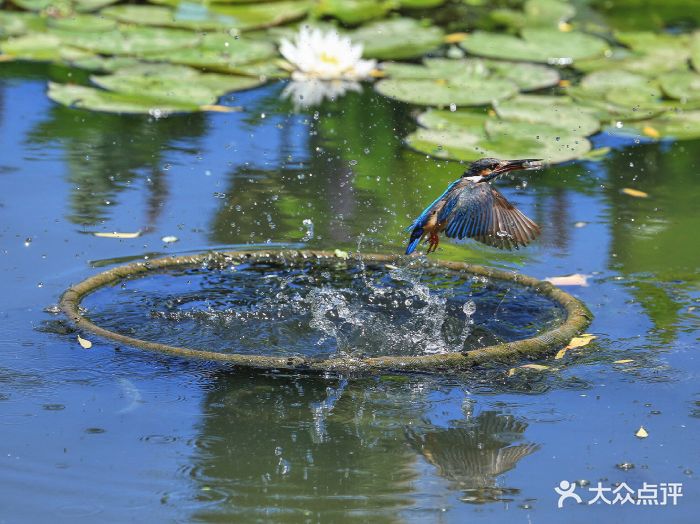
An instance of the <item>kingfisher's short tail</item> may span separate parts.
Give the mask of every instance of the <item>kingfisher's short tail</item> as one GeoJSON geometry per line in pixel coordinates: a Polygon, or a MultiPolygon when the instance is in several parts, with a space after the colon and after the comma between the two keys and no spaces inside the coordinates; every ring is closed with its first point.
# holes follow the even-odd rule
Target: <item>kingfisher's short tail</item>
{"type": "Polygon", "coordinates": [[[405,254],[410,255],[416,248],[420,242],[424,232],[422,228],[418,227],[413,229],[408,246],[407,246],[405,254]]]}

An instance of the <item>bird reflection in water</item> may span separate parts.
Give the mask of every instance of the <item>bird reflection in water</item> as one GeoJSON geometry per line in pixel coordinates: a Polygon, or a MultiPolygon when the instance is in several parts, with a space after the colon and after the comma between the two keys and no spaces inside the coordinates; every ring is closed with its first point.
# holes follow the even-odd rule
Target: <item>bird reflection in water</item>
{"type": "Polygon", "coordinates": [[[521,438],[528,425],[512,416],[493,411],[484,411],[474,418],[469,426],[425,431],[407,430],[407,437],[412,447],[423,456],[425,460],[437,468],[437,473],[449,481],[452,488],[462,491],[460,499],[465,502],[479,504],[497,501],[511,501],[513,496],[519,493],[518,489],[500,486],[498,477],[508,471],[512,470],[520,460],[537,450],[539,446],[531,443],[513,444],[521,438]]]}

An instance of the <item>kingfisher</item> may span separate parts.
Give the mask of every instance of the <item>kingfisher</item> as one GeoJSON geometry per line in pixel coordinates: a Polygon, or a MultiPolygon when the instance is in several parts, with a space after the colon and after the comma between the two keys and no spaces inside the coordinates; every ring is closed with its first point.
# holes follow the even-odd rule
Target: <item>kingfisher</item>
{"type": "Polygon", "coordinates": [[[406,230],[412,232],[406,250],[407,256],[414,251],[423,238],[427,236],[429,245],[427,254],[435,251],[439,243],[439,234],[444,233],[449,238],[471,238],[484,244],[502,249],[517,249],[530,243],[540,234],[540,227],[511,204],[490,182],[499,176],[510,171],[538,169],[544,165],[541,159],[500,160],[493,158],[483,158],[472,163],[460,178],[450,184],[447,189],[420,214],[406,230]]]}

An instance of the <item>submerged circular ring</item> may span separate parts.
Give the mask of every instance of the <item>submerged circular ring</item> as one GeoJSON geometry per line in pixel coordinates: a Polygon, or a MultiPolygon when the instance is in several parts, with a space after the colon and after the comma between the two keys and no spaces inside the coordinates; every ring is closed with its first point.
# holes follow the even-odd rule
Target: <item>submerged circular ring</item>
{"type": "MultiPolygon", "coordinates": [[[[281,250],[277,251],[214,251],[193,255],[167,257],[118,266],[88,278],[68,289],[61,297],[60,308],[79,329],[140,349],[182,357],[224,362],[247,368],[328,371],[366,370],[379,372],[396,371],[440,372],[463,369],[490,362],[505,362],[527,358],[541,358],[562,347],[589,325],[593,316],[584,304],[569,294],[547,282],[515,272],[509,272],[461,262],[435,260],[427,262],[429,266],[516,283],[529,288],[559,304],[566,313],[566,318],[560,325],[534,337],[461,352],[412,356],[386,356],[348,359],[340,357],[321,359],[224,353],[174,346],[133,338],[98,326],[80,312],[80,303],[84,297],[102,287],[155,270],[172,267],[196,265],[215,260],[235,262],[262,260],[326,260],[339,258],[332,252],[308,250],[295,251],[281,250]]],[[[387,264],[398,261],[401,257],[381,254],[363,254],[363,261],[387,264]]]]}

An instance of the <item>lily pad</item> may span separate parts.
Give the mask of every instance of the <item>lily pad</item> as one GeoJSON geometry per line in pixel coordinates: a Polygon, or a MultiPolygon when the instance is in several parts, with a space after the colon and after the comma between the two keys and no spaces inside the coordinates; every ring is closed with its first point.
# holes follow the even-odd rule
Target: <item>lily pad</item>
{"type": "Polygon", "coordinates": [[[97,32],[110,31],[116,29],[117,25],[115,21],[100,16],[88,14],[72,14],[68,16],[56,18],[52,17],[47,17],[47,27],[69,32],[87,32],[92,33],[97,32]]]}
{"type": "Polygon", "coordinates": [[[183,28],[195,30],[222,30],[235,27],[236,21],[233,17],[213,13],[205,6],[198,4],[182,4],[176,9],[164,6],[122,4],[101,10],[101,15],[123,22],[144,25],[183,28]]]}
{"type": "Polygon", "coordinates": [[[393,0],[319,0],[314,9],[314,14],[318,16],[331,16],[336,18],[345,24],[354,25],[371,20],[383,17],[397,6],[397,2],[393,0]]]}
{"type": "Polygon", "coordinates": [[[420,129],[408,136],[405,141],[409,147],[437,158],[470,161],[486,156],[501,158],[542,158],[551,163],[559,163],[578,158],[589,152],[591,148],[590,142],[584,137],[560,137],[542,132],[546,127],[539,129],[539,135],[529,136],[519,135],[513,123],[495,124],[488,134],[480,134],[472,130],[464,131],[441,131],[430,129],[420,129]]]}
{"type": "Polygon", "coordinates": [[[689,71],[669,73],[661,76],[659,80],[661,88],[666,96],[679,100],[684,103],[690,101],[696,101],[700,100],[700,74],[689,71]]]}
{"type": "Polygon", "coordinates": [[[564,23],[575,16],[576,10],[574,6],[567,2],[559,0],[527,0],[523,6],[523,11],[508,9],[496,9],[491,12],[490,16],[497,23],[520,29],[524,27],[540,27],[559,28],[560,24],[564,23]]]}
{"type": "Polygon", "coordinates": [[[687,111],[669,112],[657,117],[632,123],[619,128],[613,128],[609,130],[612,134],[636,135],[657,138],[684,140],[696,139],[700,138],[700,110],[687,111]]]}
{"type": "Polygon", "coordinates": [[[649,77],[653,77],[667,72],[687,69],[688,52],[680,53],[671,48],[659,48],[646,52],[617,49],[609,56],[576,61],[573,67],[584,72],[592,72],[602,70],[622,70],[645,75],[649,77]]]}
{"type": "Polygon", "coordinates": [[[230,92],[243,90],[258,86],[263,82],[255,78],[229,75],[224,75],[209,73],[202,73],[195,69],[184,66],[178,66],[170,64],[139,64],[134,66],[125,68],[115,71],[113,75],[101,76],[94,76],[90,78],[93,83],[108,90],[125,94],[137,96],[146,93],[153,98],[194,104],[199,106],[203,105],[214,104],[220,96],[230,92]]]}
{"type": "Polygon", "coordinates": [[[420,79],[442,79],[446,81],[458,82],[462,79],[471,79],[480,78],[484,79],[495,78],[509,80],[516,84],[520,89],[529,90],[547,87],[557,84],[560,77],[557,71],[544,65],[480,59],[454,59],[430,58],[424,60],[424,65],[400,63],[382,63],[382,68],[386,75],[395,78],[420,79]]]}
{"type": "Polygon", "coordinates": [[[54,61],[60,59],[61,39],[53,35],[42,33],[34,33],[12,38],[0,43],[0,51],[4,54],[20,60],[37,61],[54,61]]]}
{"type": "Polygon", "coordinates": [[[376,84],[376,90],[383,95],[405,102],[422,105],[442,107],[451,105],[462,106],[475,106],[488,104],[503,98],[507,98],[516,94],[518,90],[516,84],[508,80],[486,78],[467,78],[461,77],[457,81],[422,79],[388,79],[382,80],[376,84]]]}
{"type": "Polygon", "coordinates": [[[111,55],[121,55],[142,56],[164,51],[172,51],[183,48],[195,46],[199,41],[199,37],[190,31],[164,28],[144,27],[134,27],[128,26],[116,30],[97,33],[74,33],[60,32],[61,39],[68,44],[100,54],[111,55]]]}
{"type": "Polygon", "coordinates": [[[199,111],[200,107],[194,104],[160,100],[142,95],[137,96],[119,93],[115,93],[83,86],[67,84],[60,84],[49,82],[48,96],[51,100],[66,106],[104,112],[161,115],[178,112],[188,112],[199,111]]]}
{"type": "Polygon", "coordinates": [[[280,2],[268,2],[240,5],[230,5],[214,4],[209,6],[210,11],[215,14],[232,18],[234,22],[232,28],[243,30],[248,30],[272,27],[305,17],[313,4],[308,1],[282,1],[280,2]]]}
{"type": "Polygon", "coordinates": [[[689,46],[690,50],[691,60],[693,67],[697,72],[700,72],[700,31],[693,33],[691,38],[689,46]]]}
{"type": "Polygon", "coordinates": [[[12,0],[12,3],[28,11],[42,11],[51,8],[55,8],[59,11],[74,12],[86,12],[95,11],[105,6],[115,3],[120,0],[67,0],[62,1],[58,0],[12,0]]]}
{"type": "Polygon", "coordinates": [[[461,131],[472,130],[474,134],[483,135],[485,123],[489,116],[484,110],[460,110],[456,111],[444,110],[430,109],[418,115],[417,120],[421,126],[437,130],[448,130],[461,131]]]}
{"type": "Polygon", "coordinates": [[[592,135],[600,129],[600,123],[594,111],[576,104],[568,97],[521,95],[509,100],[505,100],[495,105],[496,112],[501,119],[535,125],[546,125],[551,128],[559,130],[559,135],[563,133],[567,135],[580,136],[592,135]]]}
{"type": "Polygon", "coordinates": [[[42,31],[46,24],[45,19],[33,13],[16,12],[0,11],[0,38],[5,38],[15,36],[19,36],[29,32],[38,31],[42,31]]]}
{"type": "Polygon", "coordinates": [[[599,56],[603,54],[608,48],[607,43],[599,37],[575,31],[569,32],[562,32],[550,29],[526,28],[521,33],[521,38],[509,35],[476,31],[459,44],[469,52],[477,55],[494,58],[522,61],[530,61],[561,65],[568,65],[577,60],[599,56]]]}
{"type": "Polygon", "coordinates": [[[346,32],[353,42],[363,44],[364,48],[363,57],[384,60],[407,59],[421,56],[440,47],[443,43],[444,33],[440,28],[434,26],[422,24],[417,20],[409,18],[397,18],[366,24],[354,31],[346,32]]]}
{"type": "Polygon", "coordinates": [[[238,67],[244,64],[263,61],[278,55],[273,43],[268,42],[232,37],[226,34],[205,34],[196,46],[149,54],[147,58],[151,60],[163,61],[226,72],[233,71],[238,67]]]}

